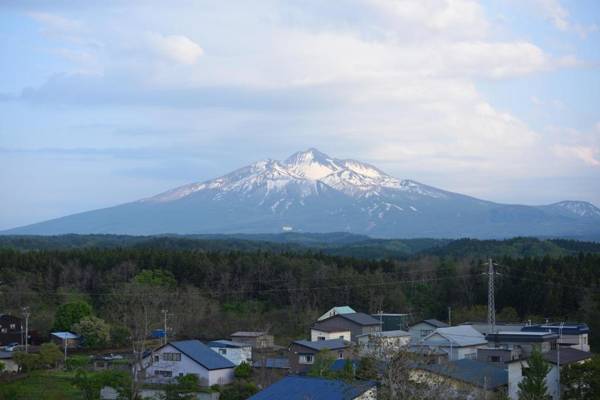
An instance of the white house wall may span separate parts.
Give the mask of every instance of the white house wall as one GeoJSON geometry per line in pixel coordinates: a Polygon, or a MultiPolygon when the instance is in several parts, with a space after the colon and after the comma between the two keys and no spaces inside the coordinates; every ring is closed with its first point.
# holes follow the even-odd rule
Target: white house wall
{"type": "Polygon", "coordinates": [[[319,340],[319,337],[325,337],[325,340],[336,339],[342,338],[347,341],[351,341],[351,333],[352,332],[348,331],[326,332],[315,329],[311,329],[311,341],[315,341],[319,340]]]}
{"type": "Polygon", "coordinates": [[[188,374],[196,374],[200,379],[202,384],[210,386],[216,384],[226,384],[233,381],[233,368],[218,370],[214,370],[210,371],[171,345],[167,345],[154,353],[147,358],[152,360],[151,364],[146,370],[146,377],[152,379],[158,377],[154,372],[158,370],[163,371],[171,371],[172,378],[176,378],[188,374]],[[177,353],[181,354],[181,361],[169,361],[163,360],[162,353],[177,353]],[[159,360],[154,362],[154,356],[159,356],[159,360]]]}
{"type": "Polygon", "coordinates": [[[246,347],[239,348],[217,347],[211,347],[212,350],[226,358],[230,361],[236,365],[240,365],[243,361],[244,362],[251,364],[252,360],[252,350],[250,346],[246,347]]]}

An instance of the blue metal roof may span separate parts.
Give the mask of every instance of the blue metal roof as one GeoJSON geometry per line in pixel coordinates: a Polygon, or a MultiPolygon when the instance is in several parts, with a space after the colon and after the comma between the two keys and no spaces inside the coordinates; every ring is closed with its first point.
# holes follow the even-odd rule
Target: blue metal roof
{"type": "Polygon", "coordinates": [[[77,338],[81,337],[71,332],[51,332],[51,335],[59,338],[63,340],[74,339],[79,339],[77,338]]]}
{"type": "Polygon", "coordinates": [[[564,335],[579,335],[589,333],[589,327],[584,323],[568,323],[564,324],[561,330],[560,325],[560,323],[552,323],[548,324],[542,324],[526,326],[521,329],[521,331],[526,332],[545,332],[550,331],[558,334],[560,330],[564,335]]]}
{"type": "Polygon", "coordinates": [[[235,364],[211,349],[207,346],[198,340],[187,340],[183,341],[177,341],[169,342],[168,344],[174,347],[193,360],[207,369],[212,370],[230,368],[235,368],[235,364]]]}
{"type": "Polygon", "coordinates": [[[375,382],[364,382],[348,383],[338,380],[329,380],[321,378],[294,376],[289,376],[282,379],[253,396],[248,400],[304,400],[308,399],[315,400],[351,400],[361,395],[366,391],[375,386],[375,382]]]}
{"type": "Polygon", "coordinates": [[[208,341],[207,345],[212,348],[238,348],[251,347],[251,345],[249,344],[236,342],[228,340],[217,340],[209,342],[208,341]]]}
{"type": "Polygon", "coordinates": [[[508,384],[508,370],[506,369],[482,362],[468,359],[462,359],[443,364],[422,365],[419,368],[444,376],[474,385],[483,388],[491,389],[508,384]]]}

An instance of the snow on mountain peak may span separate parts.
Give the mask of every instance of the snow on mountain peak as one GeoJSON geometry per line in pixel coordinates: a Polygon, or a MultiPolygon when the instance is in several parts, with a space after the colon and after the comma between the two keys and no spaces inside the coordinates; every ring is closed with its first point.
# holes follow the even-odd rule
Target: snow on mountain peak
{"type": "Polygon", "coordinates": [[[222,193],[233,192],[248,193],[260,188],[268,193],[285,190],[289,184],[294,184],[297,192],[299,187],[304,187],[299,191],[305,195],[316,192],[316,183],[324,184],[350,196],[378,196],[381,190],[391,189],[418,195],[433,197],[445,197],[445,193],[409,180],[401,181],[368,164],[348,159],[344,160],[333,158],[313,147],[307,150],[295,153],[282,162],[270,159],[261,160],[216,179],[200,183],[194,183],[171,190],[141,201],[146,202],[167,202],[177,200],[203,190],[216,190],[222,193]]]}
{"type": "Polygon", "coordinates": [[[554,204],[551,206],[559,207],[577,215],[581,217],[600,217],[600,209],[588,202],[582,201],[563,201],[554,204]]]}

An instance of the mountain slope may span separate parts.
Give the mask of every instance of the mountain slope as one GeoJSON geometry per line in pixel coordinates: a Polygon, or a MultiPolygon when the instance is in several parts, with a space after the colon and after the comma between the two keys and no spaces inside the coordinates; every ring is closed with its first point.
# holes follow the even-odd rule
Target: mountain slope
{"type": "Polygon", "coordinates": [[[149,198],[113,207],[73,215],[6,231],[11,234],[119,233],[117,234],[273,233],[290,230],[305,232],[349,232],[379,237],[411,237],[454,238],[458,237],[497,238],[517,236],[547,236],[580,237],[600,235],[600,210],[587,202],[567,201],[541,206],[504,205],[442,190],[410,180],[399,180],[370,165],[353,160],[342,160],[330,157],[314,149],[294,154],[284,161],[268,160],[260,161],[213,180],[186,185],[149,198]]]}

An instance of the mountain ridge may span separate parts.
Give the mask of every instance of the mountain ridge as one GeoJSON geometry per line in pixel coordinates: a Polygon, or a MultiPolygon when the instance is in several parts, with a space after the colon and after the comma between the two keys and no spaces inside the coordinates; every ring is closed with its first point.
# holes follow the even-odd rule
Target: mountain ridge
{"type": "Polygon", "coordinates": [[[499,238],[518,236],[584,236],[600,234],[600,210],[589,202],[568,200],[540,206],[498,203],[440,189],[409,179],[398,179],[369,164],[355,160],[334,158],[313,148],[293,154],[283,161],[269,159],[256,162],[214,179],[184,185],[137,201],[103,209],[91,211],[4,231],[3,234],[32,234],[101,233],[130,234],[275,233],[283,231],[316,232],[348,232],[376,237],[499,238]]]}

